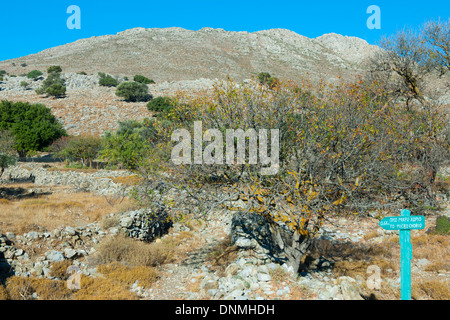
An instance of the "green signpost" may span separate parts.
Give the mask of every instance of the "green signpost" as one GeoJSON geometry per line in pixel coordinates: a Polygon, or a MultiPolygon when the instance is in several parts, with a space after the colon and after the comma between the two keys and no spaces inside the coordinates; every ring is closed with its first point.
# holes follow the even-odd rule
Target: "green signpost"
{"type": "Polygon", "coordinates": [[[381,220],[379,226],[386,230],[399,230],[399,237],[401,249],[401,300],[411,300],[411,270],[412,248],[410,230],[415,229],[425,229],[425,220],[424,216],[411,216],[409,210],[402,210],[401,216],[395,217],[387,217],[381,220]]]}

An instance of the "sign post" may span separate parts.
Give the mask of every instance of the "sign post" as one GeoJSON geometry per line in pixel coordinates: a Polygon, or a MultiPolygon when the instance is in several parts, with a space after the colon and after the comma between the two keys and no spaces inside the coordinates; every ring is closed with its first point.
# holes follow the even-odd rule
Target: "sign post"
{"type": "Polygon", "coordinates": [[[399,230],[399,240],[401,248],[401,300],[411,300],[411,270],[412,248],[410,230],[415,229],[425,229],[425,220],[424,216],[411,216],[410,211],[405,209],[401,211],[401,216],[397,217],[386,217],[379,222],[379,226],[386,230],[399,230]]]}

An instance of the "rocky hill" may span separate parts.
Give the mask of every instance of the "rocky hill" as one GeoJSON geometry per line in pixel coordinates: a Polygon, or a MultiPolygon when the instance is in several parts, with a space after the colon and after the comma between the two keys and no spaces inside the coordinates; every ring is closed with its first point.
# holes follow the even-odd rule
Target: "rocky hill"
{"type": "Polygon", "coordinates": [[[224,78],[228,75],[239,81],[250,78],[257,73],[265,71],[280,78],[294,79],[307,73],[314,78],[325,77],[329,79],[337,76],[352,77],[360,72],[364,63],[378,48],[361,39],[334,34],[327,34],[317,38],[311,39],[285,29],[276,29],[254,32],[232,32],[221,29],[204,28],[198,31],[193,31],[180,28],[150,29],[137,28],[120,32],[115,35],[108,35],[79,40],[75,42],[45,50],[36,54],[0,62],[0,68],[12,74],[22,74],[35,69],[45,70],[49,65],[60,65],[65,72],[85,72],[90,73],[105,72],[120,76],[142,74],[151,78],[158,82],[187,80],[224,78]]]}

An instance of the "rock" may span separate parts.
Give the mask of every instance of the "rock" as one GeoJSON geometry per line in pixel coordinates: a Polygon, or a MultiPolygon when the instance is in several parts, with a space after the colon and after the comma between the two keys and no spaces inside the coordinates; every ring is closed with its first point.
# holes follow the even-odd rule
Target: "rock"
{"type": "Polygon", "coordinates": [[[10,240],[15,240],[16,236],[15,233],[11,232],[6,232],[6,237],[10,240]]]}
{"type": "Polygon", "coordinates": [[[77,251],[71,248],[65,248],[64,250],[64,254],[67,259],[70,259],[74,257],[78,254],[77,251]]]}
{"type": "Polygon", "coordinates": [[[125,217],[120,220],[120,225],[125,228],[129,228],[133,223],[133,218],[129,217],[125,217]]]}
{"type": "Polygon", "coordinates": [[[263,273],[258,273],[257,276],[258,281],[265,282],[267,282],[271,280],[272,278],[269,274],[263,273]]]}
{"type": "Polygon", "coordinates": [[[16,257],[20,256],[25,252],[21,249],[17,249],[19,250],[16,250],[14,254],[16,257]]]}
{"type": "Polygon", "coordinates": [[[62,253],[59,251],[55,250],[51,250],[51,251],[46,252],[46,254],[45,254],[48,260],[49,260],[52,262],[57,262],[62,261],[65,259],[63,253],[62,253]]]}
{"type": "Polygon", "coordinates": [[[257,271],[261,273],[268,274],[269,274],[269,268],[265,265],[260,265],[259,267],[258,265],[257,271]]]}
{"type": "Polygon", "coordinates": [[[281,289],[277,290],[277,296],[280,296],[289,295],[290,291],[290,288],[287,286],[281,289]]]}
{"type": "Polygon", "coordinates": [[[75,228],[68,226],[64,229],[65,234],[69,236],[73,236],[76,235],[76,231],[75,228]]]}
{"type": "Polygon", "coordinates": [[[240,273],[239,271],[239,275],[243,278],[246,278],[251,276],[252,275],[256,274],[256,270],[255,270],[254,266],[246,266],[240,273]]]}
{"type": "Polygon", "coordinates": [[[38,232],[34,231],[31,231],[27,233],[25,237],[30,240],[34,240],[38,239],[39,235],[38,232]]]}
{"type": "Polygon", "coordinates": [[[340,291],[342,295],[344,300],[364,300],[360,294],[358,290],[357,284],[355,280],[352,278],[344,276],[337,279],[337,283],[339,284],[340,291]]]}
{"type": "Polygon", "coordinates": [[[235,245],[241,249],[250,249],[255,247],[256,246],[251,239],[246,238],[242,237],[241,237],[236,240],[235,245]]]}

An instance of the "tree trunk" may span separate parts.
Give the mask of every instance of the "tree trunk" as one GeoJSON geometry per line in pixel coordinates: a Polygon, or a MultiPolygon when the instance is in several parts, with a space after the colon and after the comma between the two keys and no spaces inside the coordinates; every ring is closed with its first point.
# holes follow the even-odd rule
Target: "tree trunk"
{"type": "Polygon", "coordinates": [[[292,267],[294,272],[298,273],[300,266],[302,260],[305,255],[310,247],[312,243],[312,238],[306,235],[302,235],[297,232],[293,232],[290,237],[282,236],[279,225],[275,227],[273,229],[274,240],[277,244],[284,252],[288,261],[288,266],[292,267]]]}

